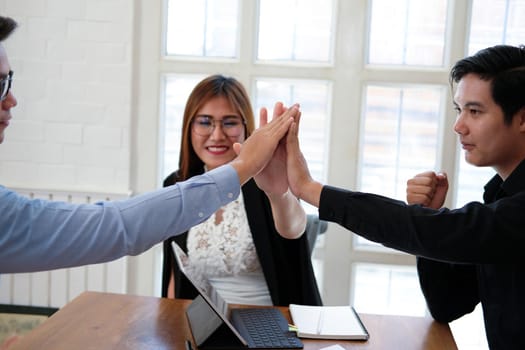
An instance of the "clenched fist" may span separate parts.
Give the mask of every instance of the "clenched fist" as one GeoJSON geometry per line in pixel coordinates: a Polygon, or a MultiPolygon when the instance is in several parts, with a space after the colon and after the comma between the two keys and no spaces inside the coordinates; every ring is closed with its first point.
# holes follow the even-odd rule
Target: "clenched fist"
{"type": "Polygon", "coordinates": [[[432,171],[428,171],[417,175],[413,178],[407,181],[407,204],[419,204],[430,208],[437,209],[441,208],[444,203],[448,189],[448,179],[446,173],[436,173],[432,171]]]}

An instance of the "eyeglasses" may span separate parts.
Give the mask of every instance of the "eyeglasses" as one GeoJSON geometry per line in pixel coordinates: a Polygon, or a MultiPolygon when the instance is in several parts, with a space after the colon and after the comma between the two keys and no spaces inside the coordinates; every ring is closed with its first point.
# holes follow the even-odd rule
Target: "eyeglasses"
{"type": "Polygon", "coordinates": [[[13,78],[13,73],[15,73],[11,70],[10,70],[7,76],[4,78],[0,80],[0,101],[2,101],[6,99],[11,87],[13,78]]]}
{"type": "Polygon", "coordinates": [[[211,135],[217,124],[220,124],[222,129],[223,133],[230,137],[236,137],[240,135],[244,129],[245,122],[244,119],[237,117],[226,117],[220,120],[216,120],[208,116],[196,116],[193,120],[192,125],[195,133],[201,136],[207,136],[211,135]]]}

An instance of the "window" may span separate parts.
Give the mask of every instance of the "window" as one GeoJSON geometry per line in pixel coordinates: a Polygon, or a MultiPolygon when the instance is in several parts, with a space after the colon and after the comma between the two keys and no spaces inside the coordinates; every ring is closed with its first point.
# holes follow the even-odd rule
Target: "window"
{"type": "Polygon", "coordinates": [[[167,6],[166,48],[165,52],[169,55],[201,57],[211,57],[234,58],[238,55],[237,39],[239,24],[239,0],[194,0],[190,1],[180,0],[169,0],[167,6]]]}
{"type": "MultiPolygon", "coordinates": [[[[162,75],[162,88],[164,97],[160,120],[162,179],[177,168],[180,145],[180,129],[185,102],[191,90],[211,69],[225,58],[239,58],[237,51],[241,40],[250,40],[251,36],[241,37],[238,11],[240,7],[239,1],[225,0],[188,2],[179,0],[168,0],[166,11],[166,39],[165,46],[166,58],[190,62],[194,59],[195,65],[206,68],[197,70],[202,73],[189,75],[176,69],[162,75]]],[[[243,59],[252,65],[248,70],[250,75],[256,73],[263,62],[271,63],[292,64],[299,62],[321,62],[328,63],[332,61],[333,24],[334,3],[319,0],[291,1],[260,0],[258,4],[259,21],[257,58],[243,59]],[[289,19],[289,13],[298,13],[294,20],[289,19]],[[319,44],[313,49],[312,40],[319,44]]],[[[321,79],[286,79],[257,75],[245,87],[250,93],[256,118],[261,107],[268,108],[271,116],[274,103],[279,100],[288,105],[301,101],[302,115],[300,137],[305,157],[311,165],[312,174],[324,182],[326,175],[328,146],[327,137],[331,98],[331,81],[321,79]]],[[[229,74],[241,80],[239,74],[229,74]]],[[[256,23],[252,23],[252,30],[256,30],[256,23]]],[[[308,207],[308,212],[314,212],[313,208],[308,207]]]]}
{"type": "Polygon", "coordinates": [[[395,1],[383,0],[372,0],[370,19],[369,64],[405,65],[430,66],[444,66],[445,37],[447,6],[447,0],[420,1],[416,0],[399,0],[395,1]]]}
{"type": "MultiPolygon", "coordinates": [[[[158,115],[159,124],[147,139],[158,146],[157,182],[177,168],[182,112],[189,92],[198,81],[208,75],[218,73],[236,77],[244,84],[250,94],[256,118],[261,107],[272,108],[276,100],[289,104],[300,101],[303,113],[300,135],[302,147],[314,177],[337,186],[382,194],[404,200],[407,179],[425,170],[448,171],[450,179],[457,180],[450,189],[447,205],[453,207],[471,200],[481,200],[480,189],[495,173],[490,169],[477,169],[465,163],[452,128],[455,118],[448,83],[449,66],[459,57],[497,43],[519,44],[524,33],[525,0],[473,0],[468,2],[440,0],[421,1],[415,0],[279,0],[236,1],[232,0],[151,0],[144,16],[141,69],[151,69],[142,78],[145,94],[139,98],[142,125],[150,125],[152,116],[158,115]]],[[[352,235],[334,224],[329,224],[324,243],[317,246],[314,256],[325,304],[353,303],[359,311],[419,315],[425,312],[424,300],[419,289],[414,257],[387,249],[352,235]]],[[[460,348],[486,349],[479,312],[451,325],[460,348]]],[[[151,152],[140,156],[151,157],[151,152]]]]}
{"type": "MultiPolygon", "coordinates": [[[[437,167],[440,131],[443,118],[443,111],[445,88],[441,86],[432,87],[428,86],[404,86],[380,85],[374,84],[366,87],[361,134],[359,177],[360,181],[359,190],[383,195],[405,201],[406,191],[406,181],[416,174],[437,167]]],[[[358,248],[374,247],[375,250],[379,245],[357,236],[355,242],[358,248]]]]}
{"type": "Polygon", "coordinates": [[[162,180],[178,168],[181,134],[182,121],[185,104],[192,90],[198,82],[204,78],[204,75],[167,74],[163,78],[163,90],[164,94],[163,117],[159,134],[163,136],[162,159],[163,157],[162,168],[160,172],[162,180]]]}
{"type": "MultiPolygon", "coordinates": [[[[325,179],[327,152],[328,148],[326,142],[328,136],[331,94],[331,84],[329,81],[297,80],[290,80],[262,78],[255,78],[255,105],[257,110],[264,106],[272,106],[275,102],[275,96],[279,96],[282,101],[289,106],[296,102],[301,101],[301,108],[302,112],[300,134],[300,140],[302,152],[308,161],[310,170],[313,177],[317,179],[325,179]]],[[[310,212],[316,212],[316,209],[308,207],[310,212]]]]}
{"type": "Polygon", "coordinates": [[[426,306],[421,294],[417,273],[414,267],[359,263],[355,267],[355,274],[354,285],[359,286],[356,290],[355,299],[352,304],[360,312],[366,313],[387,314],[417,316],[425,316],[426,312],[426,306]]]}
{"type": "Polygon", "coordinates": [[[298,62],[307,62],[330,63],[332,59],[332,44],[334,36],[334,1],[318,0],[305,0],[301,1],[261,0],[259,11],[258,50],[257,59],[263,61],[298,62]],[[314,41],[317,45],[311,45],[314,41]]]}
{"type": "Polygon", "coordinates": [[[494,45],[499,44],[520,45],[524,44],[523,38],[525,38],[525,27],[523,24],[525,20],[525,1],[521,0],[473,0],[472,5],[471,23],[468,50],[468,54],[473,54],[479,50],[494,45]]]}
{"type": "Polygon", "coordinates": [[[366,86],[363,119],[363,127],[361,133],[362,141],[360,154],[360,190],[380,194],[399,199],[404,201],[406,190],[406,180],[422,170],[433,169],[437,166],[437,153],[439,141],[444,100],[444,87],[412,86],[385,86],[375,84],[366,86]]]}

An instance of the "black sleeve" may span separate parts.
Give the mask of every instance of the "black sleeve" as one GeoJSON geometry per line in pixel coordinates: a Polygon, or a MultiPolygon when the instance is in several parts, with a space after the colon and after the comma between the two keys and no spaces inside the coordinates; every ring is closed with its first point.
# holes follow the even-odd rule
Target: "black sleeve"
{"type": "Polygon", "coordinates": [[[445,208],[438,210],[423,207],[419,205],[408,205],[404,202],[373,194],[349,191],[324,185],[321,195],[319,209],[320,219],[335,222],[361,236],[389,247],[415,255],[443,261],[480,264],[489,263],[513,263],[522,261],[525,248],[525,223],[522,212],[525,205],[525,192],[520,192],[513,196],[504,198],[489,204],[471,202],[461,208],[452,210],[445,208]]]}
{"type": "Polygon", "coordinates": [[[478,289],[477,274],[476,266],[467,264],[454,264],[441,262],[419,257],[417,259],[417,269],[421,288],[431,315],[437,321],[447,323],[457,319],[473,311],[476,306],[480,301],[478,289]]]}

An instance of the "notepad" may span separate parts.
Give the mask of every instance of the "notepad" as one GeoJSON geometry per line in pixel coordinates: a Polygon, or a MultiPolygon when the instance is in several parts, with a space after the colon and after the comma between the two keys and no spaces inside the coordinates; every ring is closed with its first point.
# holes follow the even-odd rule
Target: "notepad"
{"type": "Polygon", "coordinates": [[[293,304],[289,304],[289,310],[294,324],[298,329],[297,333],[300,338],[333,339],[368,340],[369,333],[355,310],[352,306],[312,306],[293,304]]]}

